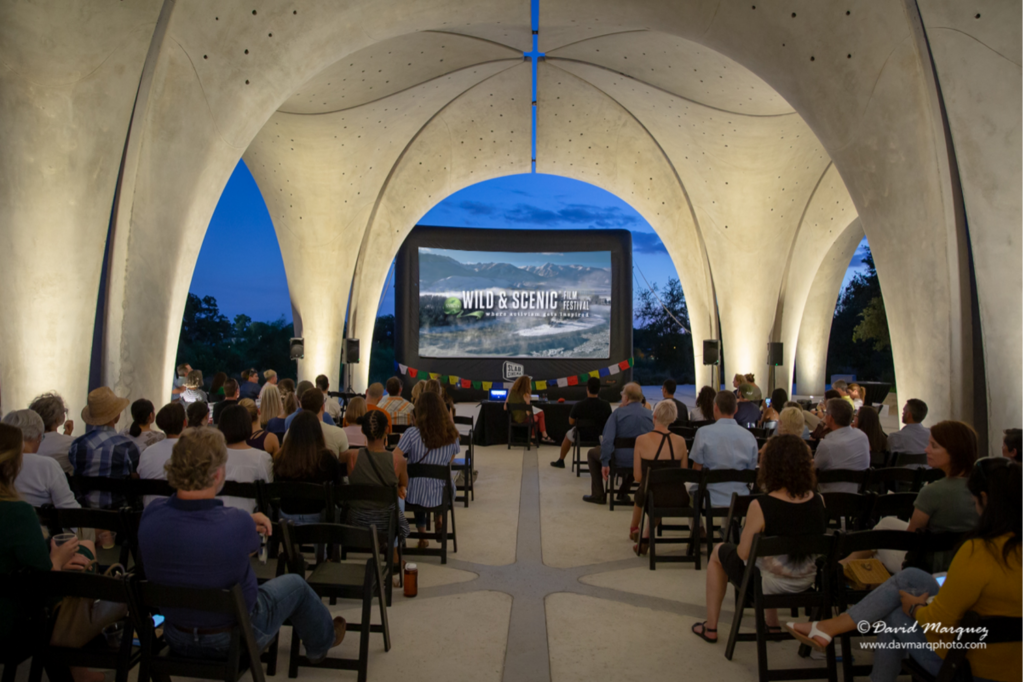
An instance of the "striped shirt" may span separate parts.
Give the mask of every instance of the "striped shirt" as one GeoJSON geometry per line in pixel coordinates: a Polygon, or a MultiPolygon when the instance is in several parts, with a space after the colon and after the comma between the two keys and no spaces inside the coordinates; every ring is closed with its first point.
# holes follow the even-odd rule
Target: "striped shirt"
{"type": "MultiPolygon", "coordinates": [[[[429,451],[423,442],[418,427],[410,427],[402,435],[397,447],[406,457],[408,464],[450,465],[451,461],[460,451],[459,440],[447,445],[429,451]]],[[[438,479],[410,478],[405,503],[419,505],[425,507],[435,507],[441,504],[444,488],[444,481],[438,479]]]]}
{"type": "MultiPolygon", "coordinates": [[[[135,442],[128,437],[117,433],[114,428],[107,426],[96,426],[89,429],[87,433],[74,441],[69,450],[69,460],[77,476],[93,477],[126,478],[137,469],[141,453],[135,442]]],[[[78,500],[84,507],[107,508],[121,504],[122,499],[107,492],[94,491],[85,494],[78,500]]]]}

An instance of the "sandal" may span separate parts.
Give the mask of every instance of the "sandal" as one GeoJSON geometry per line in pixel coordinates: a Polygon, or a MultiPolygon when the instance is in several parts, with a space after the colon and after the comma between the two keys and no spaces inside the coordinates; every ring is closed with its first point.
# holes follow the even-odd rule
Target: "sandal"
{"type": "Polygon", "coordinates": [[[633,545],[633,552],[639,556],[645,556],[648,554],[649,546],[649,539],[645,538],[638,543],[633,545]]]}
{"type": "Polygon", "coordinates": [[[630,527],[629,538],[634,543],[638,542],[639,538],[639,527],[630,527]]]}
{"type": "Polygon", "coordinates": [[[822,652],[826,651],[826,647],[832,641],[832,637],[818,629],[818,621],[811,622],[811,630],[806,636],[795,629],[795,623],[791,622],[786,623],[785,628],[792,636],[802,643],[807,645],[818,651],[822,652]],[[818,642],[814,637],[819,637],[825,640],[825,646],[818,642]]]}
{"type": "Polygon", "coordinates": [[[696,635],[705,641],[711,643],[717,643],[718,639],[711,639],[706,636],[707,633],[715,633],[717,636],[717,629],[710,629],[706,627],[706,622],[696,623],[691,627],[691,631],[696,635]],[[700,632],[696,631],[698,626],[700,626],[701,630],[700,632]]]}

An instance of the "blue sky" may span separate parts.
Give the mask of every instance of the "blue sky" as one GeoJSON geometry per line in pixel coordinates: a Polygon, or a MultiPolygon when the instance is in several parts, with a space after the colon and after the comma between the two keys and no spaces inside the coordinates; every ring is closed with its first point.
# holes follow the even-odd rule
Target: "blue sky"
{"type": "MultiPolygon", "coordinates": [[[[661,287],[677,273],[662,243],[648,223],[626,202],[592,185],[558,176],[525,174],[494,179],[466,188],[441,201],[420,220],[419,224],[452,227],[577,230],[618,228],[632,231],[635,275],[634,295],[646,280],[661,287]]],[[[256,321],[291,320],[291,308],[284,268],[274,229],[259,189],[241,160],[227,185],[212,218],[200,252],[190,289],[193,294],[215,297],[222,312],[230,319],[244,313],[256,321]]],[[[861,262],[868,249],[866,239],[860,243],[843,285],[857,272],[864,271],[861,262]]],[[[380,315],[394,312],[393,282],[382,294],[380,315]]]]}

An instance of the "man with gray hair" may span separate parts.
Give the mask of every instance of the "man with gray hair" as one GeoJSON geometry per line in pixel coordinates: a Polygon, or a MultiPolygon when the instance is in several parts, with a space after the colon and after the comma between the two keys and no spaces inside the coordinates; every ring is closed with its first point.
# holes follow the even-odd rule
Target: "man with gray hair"
{"type": "MultiPolygon", "coordinates": [[[[716,394],[713,408],[714,424],[697,429],[689,459],[695,470],[707,469],[750,470],[756,469],[758,461],[758,449],[755,437],[734,418],[738,405],[736,396],[731,391],[721,391],[716,394]]],[[[707,485],[712,507],[729,507],[733,493],[746,496],[750,491],[743,482],[721,482],[707,485]]]]}
{"type": "Polygon", "coordinates": [[[34,507],[50,504],[57,508],[76,508],[80,507],[69,487],[66,476],[55,459],[36,454],[44,433],[44,422],[38,413],[30,409],[12,411],[3,418],[3,423],[19,428],[22,432],[23,446],[22,466],[14,484],[22,498],[34,507]]]}
{"type": "Polygon", "coordinates": [[[56,391],[38,396],[30,403],[29,408],[39,414],[43,421],[45,428],[44,435],[37,454],[55,459],[66,474],[73,475],[73,469],[68,458],[68,454],[71,444],[75,439],[72,435],[75,423],[67,418],[67,407],[62,397],[56,391]],[[62,428],[63,432],[57,432],[62,428]]]}
{"type": "MultiPolygon", "coordinates": [[[[154,501],[144,510],[139,529],[140,550],[146,566],[146,578],[160,585],[206,589],[225,589],[241,585],[258,648],[262,650],[275,637],[285,620],[290,621],[314,664],[325,659],[329,650],[342,642],[347,626],[343,617],[332,618],[326,606],[300,574],[285,574],[258,585],[249,558],[261,548],[260,536],[272,534],[271,521],[264,515],[225,506],[217,496],[226,481],[227,446],[222,432],[207,428],[188,428],[181,433],[165,466],[168,483],[178,491],[171,497],[154,501]]],[[[222,658],[229,652],[234,616],[178,608],[165,610],[164,636],[175,655],[203,658],[222,658]]]]}
{"type": "MultiPolygon", "coordinates": [[[[814,462],[817,469],[822,470],[837,469],[862,471],[870,468],[870,444],[867,436],[863,431],[851,427],[854,414],[852,406],[840,397],[827,400],[824,422],[829,431],[817,448],[814,455],[814,462]]],[[[857,493],[859,488],[857,483],[819,483],[819,492],[844,492],[857,493]]]]}
{"type": "Polygon", "coordinates": [[[653,430],[652,412],[643,406],[641,386],[636,383],[629,383],[624,386],[619,407],[613,411],[604,426],[600,447],[589,450],[587,458],[592,488],[591,494],[583,497],[584,502],[599,504],[605,504],[604,482],[610,474],[610,464],[614,458],[617,467],[629,467],[630,473],[625,477],[619,495],[628,493],[632,480],[633,448],[615,448],[615,438],[635,438],[653,430]]]}

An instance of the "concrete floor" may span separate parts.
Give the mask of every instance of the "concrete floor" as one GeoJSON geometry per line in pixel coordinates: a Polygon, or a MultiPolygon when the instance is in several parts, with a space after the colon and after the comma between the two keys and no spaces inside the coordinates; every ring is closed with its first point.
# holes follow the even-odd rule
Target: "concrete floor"
{"type": "MultiPolygon", "coordinates": [[[[688,632],[692,623],[703,620],[705,571],[695,571],[690,564],[663,565],[653,572],[630,550],[628,506],[614,511],[580,501],[590,488],[588,479],[548,465],[558,452],[553,446],[527,452],[496,446],[477,449],[477,498],[468,509],[456,509],[461,549],[442,567],[437,558],[418,558],[421,586],[418,598],[407,599],[397,590],[389,614],[394,648],[385,654],[379,634],[371,638],[369,676],[375,680],[414,679],[477,682],[484,680],[530,682],[608,679],[676,680],[690,671],[714,671],[720,682],[756,679],[756,653],[754,643],[740,643],[733,661],[724,659],[725,639],[732,616],[730,591],[720,627],[723,643],[709,645],[688,632]]],[[[818,666],[823,664],[798,657],[795,641],[769,644],[771,666],[818,666]]],[[[356,679],[355,673],[302,669],[302,680],[356,679]]],[[[347,657],[356,655],[359,637],[353,631],[335,653],[347,657]]],[[[355,619],[358,610],[344,602],[331,610],[355,619]]],[[[288,650],[282,646],[278,679],[286,678],[288,650]]],[[[28,666],[23,664],[17,680],[27,680],[28,666]]],[[[753,629],[753,618],[748,616],[744,626],[753,629]]]]}

